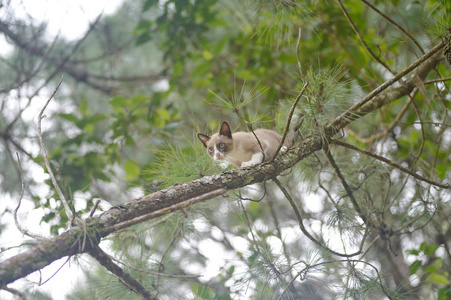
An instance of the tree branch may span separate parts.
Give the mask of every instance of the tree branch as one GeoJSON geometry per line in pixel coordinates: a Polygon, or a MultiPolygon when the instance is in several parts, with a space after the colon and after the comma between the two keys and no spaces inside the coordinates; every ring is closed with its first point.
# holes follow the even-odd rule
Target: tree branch
{"type": "Polygon", "coordinates": [[[111,258],[100,248],[100,247],[96,246],[88,252],[93,257],[103,266],[109,271],[118,277],[119,281],[129,288],[134,292],[140,295],[145,299],[158,299],[134,278],[128,273],[123,270],[123,269],[113,262],[111,258]]]}
{"type": "MultiPolygon", "coordinates": [[[[315,136],[303,138],[292,152],[282,154],[271,163],[263,163],[253,168],[230,171],[211,176],[206,176],[196,180],[176,185],[111,208],[99,216],[85,219],[83,226],[75,226],[68,231],[52,239],[40,242],[35,246],[15,256],[0,262],[0,288],[12,282],[44,267],[56,260],[65,256],[86,252],[99,243],[100,239],[107,236],[114,231],[116,225],[136,218],[189,200],[220,189],[232,190],[255,183],[271,180],[285,170],[290,168],[301,160],[322,148],[322,137],[315,136]],[[82,248],[82,239],[88,240],[82,248]]],[[[386,84],[370,97],[364,97],[373,100],[365,105],[361,104],[357,113],[352,113],[353,119],[347,119],[342,116],[339,117],[326,128],[326,138],[329,139],[342,128],[356,119],[369,113],[410,93],[415,85],[411,77],[403,86],[390,89],[384,93],[380,93],[391,84],[386,84]]],[[[444,46],[443,41],[429,52],[430,59],[419,68],[417,74],[421,79],[425,78],[429,71],[433,70],[442,57],[438,55],[432,56],[444,46]]],[[[417,66],[427,59],[423,59],[417,66]]]]}
{"type": "Polygon", "coordinates": [[[322,243],[310,234],[304,226],[303,219],[295,203],[291,196],[288,192],[283,186],[277,178],[273,178],[274,181],[289,202],[295,213],[300,228],[304,235],[308,238],[315,244],[328,252],[337,256],[344,257],[352,257],[358,255],[362,253],[364,242],[367,236],[368,230],[366,230],[360,245],[359,249],[354,253],[349,254],[337,252],[331,249],[327,246],[322,243]]]}
{"type": "Polygon", "coordinates": [[[390,160],[384,157],[369,151],[344,142],[339,140],[333,140],[331,143],[339,145],[345,147],[349,149],[354,150],[369,156],[377,159],[392,166],[409,175],[417,179],[438,187],[447,189],[451,189],[451,184],[445,184],[434,181],[416,173],[390,160]]]}
{"type": "Polygon", "coordinates": [[[47,155],[47,152],[44,143],[41,128],[41,122],[44,117],[43,115],[49,103],[56,93],[61,84],[63,80],[64,76],[62,76],[58,84],[44,106],[41,111],[38,117],[38,136],[42,154],[44,161],[46,167],[54,187],[63,204],[64,208],[70,224],[72,223],[74,217],[66,199],[60,188],[51,168],[47,155]]]}
{"type": "Polygon", "coordinates": [[[382,84],[371,92],[361,100],[332,121],[325,129],[328,136],[331,136],[353,121],[381,107],[409,94],[416,85],[415,78],[412,77],[401,85],[383,93],[382,92],[406,75],[419,66],[424,63],[418,70],[415,75],[416,76],[423,80],[426,76],[442,59],[442,55],[439,51],[445,46],[445,42],[443,40],[428,52],[396,75],[382,84]]]}

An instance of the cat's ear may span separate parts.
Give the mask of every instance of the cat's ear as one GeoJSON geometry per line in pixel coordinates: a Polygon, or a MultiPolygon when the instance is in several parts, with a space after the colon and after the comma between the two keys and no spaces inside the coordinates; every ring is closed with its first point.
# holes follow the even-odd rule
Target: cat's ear
{"type": "Polygon", "coordinates": [[[206,149],[207,147],[207,143],[210,139],[210,137],[204,134],[200,133],[198,133],[197,136],[203,144],[206,149]]]}
{"type": "Polygon", "coordinates": [[[228,123],[224,121],[221,126],[221,128],[219,134],[220,135],[225,136],[231,139],[232,139],[232,135],[231,130],[228,123]]]}

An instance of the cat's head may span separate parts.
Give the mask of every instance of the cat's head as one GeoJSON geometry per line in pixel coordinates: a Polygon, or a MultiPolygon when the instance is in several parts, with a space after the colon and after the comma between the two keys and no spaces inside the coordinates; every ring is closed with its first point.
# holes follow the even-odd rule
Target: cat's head
{"type": "Polygon", "coordinates": [[[219,133],[213,134],[211,137],[201,133],[196,134],[203,144],[207,151],[210,157],[215,160],[224,160],[227,155],[233,150],[233,144],[232,133],[230,128],[227,122],[223,122],[220,129],[219,133]]]}

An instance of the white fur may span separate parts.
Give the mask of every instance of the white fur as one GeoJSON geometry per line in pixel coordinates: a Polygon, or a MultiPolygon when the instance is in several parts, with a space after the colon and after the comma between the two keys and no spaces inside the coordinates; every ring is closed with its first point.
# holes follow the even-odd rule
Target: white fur
{"type": "Polygon", "coordinates": [[[262,162],[264,158],[264,157],[263,153],[260,152],[258,153],[253,154],[251,160],[249,161],[242,162],[241,167],[242,168],[252,167],[253,166],[262,162]]]}
{"type": "Polygon", "coordinates": [[[225,159],[225,158],[223,153],[219,152],[215,144],[214,148],[214,152],[213,159],[217,161],[220,161],[225,159]],[[219,157],[217,156],[219,153],[219,157]]]}

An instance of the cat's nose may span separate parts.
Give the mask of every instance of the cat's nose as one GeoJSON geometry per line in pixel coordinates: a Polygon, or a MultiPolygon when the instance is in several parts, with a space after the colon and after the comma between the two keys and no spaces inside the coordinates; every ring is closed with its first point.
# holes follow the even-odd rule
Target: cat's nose
{"type": "Polygon", "coordinates": [[[218,152],[216,155],[217,158],[220,158],[220,154],[218,152]]]}

